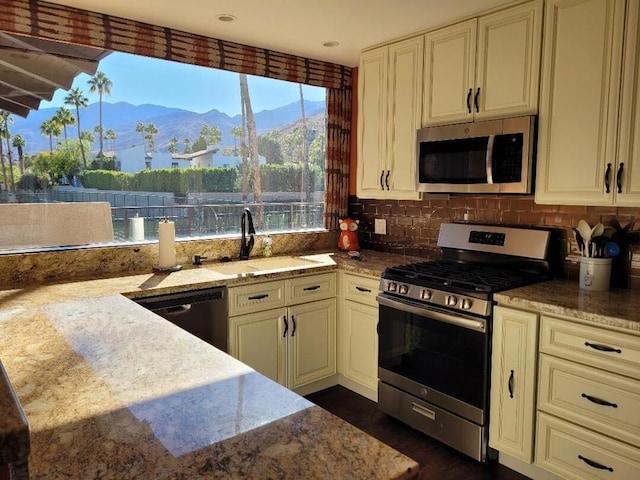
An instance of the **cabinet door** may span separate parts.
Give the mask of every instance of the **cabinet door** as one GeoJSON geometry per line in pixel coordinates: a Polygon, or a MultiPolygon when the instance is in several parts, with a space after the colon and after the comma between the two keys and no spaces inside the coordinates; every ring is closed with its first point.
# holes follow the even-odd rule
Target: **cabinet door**
{"type": "Polygon", "coordinates": [[[478,35],[476,76],[473,107],[476,119],[486,119],[510,115],[524,115],[537,113],[538,101],[543,2],[539,0],[478,18],[478,35]]]}
{"type": "Polygon", "coordinates": [[[378,314],[378,308],[350,301],[345,301],[341,329],[342,339],[341,343],[342,371],[344,376],[372,390],[377,390],[378,352],[378,336],[377,332],[378,314]]]}
{"type": "Polygon", "coordinates": [[[385,176],[385,188],[388,184],[388,197],[395,199],[419,199],[420,195],[416,190],[416,133],[421,124],[423,53],[424,38],[422,36],[394,44],[389,47],[389,87],[388,122],[384,133],[388,136],[387,145],[387,172],[390,177],[385,176]]]}
{"type": "Polygon", "coordinates": [[[491,447],[529,463],[533,461],[533,449],[535,406],[535,370],[536,366],[538,317],[536,313],[525,312],[503,307],[494,307],[491,378],[490,407],[491,415],[489,437],[489,443],[491,447]]]}
{"type": "Polygon", "coordinates": [[[630,1],[628,5],[625,32],[625,55],[623,65],[623,86],[622,91],[620,135],[618,155],[618,167],[616,173],[616,188],[615,203],[619,205],[637,206],[640,202],[640,27],[640,6],[638,1],[630,1]],[[621,187],[620,192],[617,182],[619,176],[621,187]]]}
{"type": "Polygon", "coordinates": [[[474,89],[477,21],[475,19],[429,33],[425,35],[424,92],[422,124],[427,125],[453,123],[473,120],[471,104],[472,105],[474,89]]]}
{"type": "Polygon", "coordinates": [[[230,354],[237,359],[278,383],[285,385],[286,379],[285,371],[286,365],[286,341],[283,328],[283,317],[287,314],[286,309],[276,309],[262,312],[232,317],[229,320],[230,354]]]}
{"type": "Polygon", "coordinates": [[[358,129],[357,186],[357,195],[362,198],[386,198],[386,191],[382,188],[386,167],[387,110],[388,100],[388,46],[362,54],[359,62],[358,85],[359,94],[358,129]]]}
{"type": "Polygon", "coordinates": [[[625,5],[625,0],[550,0],[546,3],[545,20],[545,48],[542,67],[542,91],[540,105],[536,203],[601,205],[613,203],[616,145],[625,5]],[[607,169],[610,175],[610,192],[606,192],[605,181],[607,169]]]}
{"type": "Polygon", "coordinates": [[[289,360],[288,387],[294,389],[304,385],[332,375],[336,373],[336,334],[335,330],[336,320],[336,299],[330,299],[321,301],[304,304],[289,308],[290,329],[289,334],[289,360]]]}

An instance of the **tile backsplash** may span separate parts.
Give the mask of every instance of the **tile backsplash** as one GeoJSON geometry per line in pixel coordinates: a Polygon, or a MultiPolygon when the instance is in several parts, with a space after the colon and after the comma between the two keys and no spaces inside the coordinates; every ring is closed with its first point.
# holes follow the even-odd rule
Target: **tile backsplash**
{"type": "MultiPolygon", "coordinates": [[[[359,221],[359,239],[361,247],[428,258],[438,258],[437,238],[441,223],[467,221],[475,223],[501,224],[513,226],[542,227],[552,228],[554,232],[551,248],[551,259],[556,276],[572,279],[577,279],[579,255],[572,231],[580,219],[585,219],[592,226],[599,222],[606,224],[615,217],[623,226],[637,218],[640,226],[640,208],[539,205],[535,204],[533,195],[453,195],[446,199],[428,199],[417,201],[360,199],[354,196],[349,197],[349,217],[359,221]],[[387,223],[387,235],[374,234],[374,219],[385,219],[387,223]]],[[[640,257],[640,245],[633,245],[629,257],[615,259],[613,274],[615,284],[640,290],[640,266],[632,262],[634,251],[636,262],[640,257]]]]}

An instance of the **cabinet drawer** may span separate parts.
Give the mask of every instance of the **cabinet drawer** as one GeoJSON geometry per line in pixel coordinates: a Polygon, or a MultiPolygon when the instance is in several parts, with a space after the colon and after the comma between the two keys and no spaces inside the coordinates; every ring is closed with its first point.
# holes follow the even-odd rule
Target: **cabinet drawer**
{"type": "Polygon", "coordinates": [[[540,384],[538,408],[546,412],[640,447],[640,383],[631,379],[542,354],[540,358],[540,384]]]}
{"type": "Polygon", "coordinates": [[[541,323],[540,351],[546,353],[635,378],[640,380],[640,336],[605,330],[600,328],[577,324],[569,321],[547,316],[542,316],[541,323]]]}
{"type": "Polygon", "coordinates": [[[376,298],[379,290],[380,278],[375,278],[365,277],[349,274],[345,274],[343,278],[344,282],[342,289],[345,299],[354,301],[377,307],[378,305],[376,298]]]}
{"type": "Polygon", "coordinates": [[[285,306],[285,281],[274,281],[229,288],[228,290],[229,306],[229,316],[251,313],[285,306]]]}
{"type": "Polygon", "coordinates": [[[329,298],[335,297],[336,293],[336,273],[325,273],[325,274],[297,277],[286,280],[286,299],[287,305],[291,305],[329,298]]]}
{"type": "Polygon", "coordinates": [[[536,458],[537,465],[566,479],[577,480],[605,479],[610,480],[627,480],[640,478],[640,449],[625,444],[539,412],[538,420],[536,458]]]}

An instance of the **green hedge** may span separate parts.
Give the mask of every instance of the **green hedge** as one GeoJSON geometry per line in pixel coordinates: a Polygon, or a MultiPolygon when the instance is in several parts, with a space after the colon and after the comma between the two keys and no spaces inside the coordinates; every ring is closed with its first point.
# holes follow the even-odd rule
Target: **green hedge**
{"type": "MultiPolygon", "coordinates": [[[[85,187],[103,190],[171,192],[181,193],[200,192],[237,192],[241,190],[241,176],[238,169],[234,167],[224,167],[206,168],[168,169],[160,169],[144,170],[133,174],[106,170],[86,170],[80,178],[85,187]]],[[[261,166],[261,187],[263,192],[296,192],[301,190],[301,180],[302,166],[297,164],[266,164],[261,166]]],[[[310,165],[311,190],[315,191],[324,189],[324,171],[315,165],[310,165]]]]}

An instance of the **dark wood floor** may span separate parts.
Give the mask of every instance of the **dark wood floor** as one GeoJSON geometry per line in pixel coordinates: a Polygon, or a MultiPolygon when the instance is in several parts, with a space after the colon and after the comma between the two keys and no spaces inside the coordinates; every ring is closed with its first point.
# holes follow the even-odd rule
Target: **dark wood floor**
{"type": "Polygon", "coordinates": [[[526,480],[527,478],[495,462],[484,465],[409,427],[377,410],[377,404],[341,386],[337,386],[306,396],[309,400],[318,405],[420,463],[420,480],[526,480]]]}

